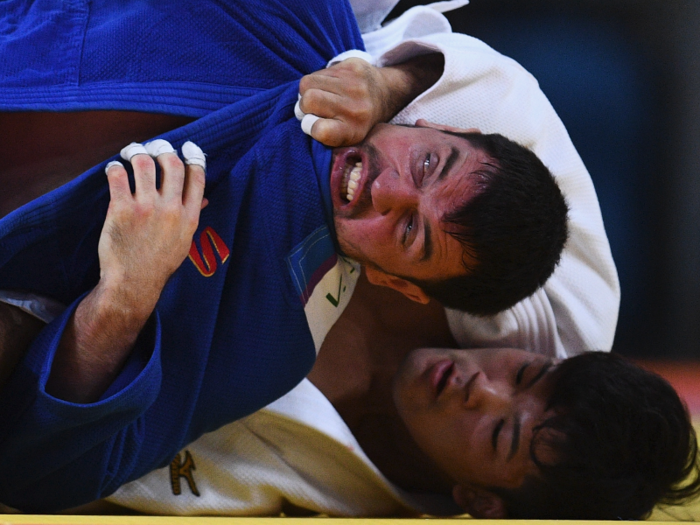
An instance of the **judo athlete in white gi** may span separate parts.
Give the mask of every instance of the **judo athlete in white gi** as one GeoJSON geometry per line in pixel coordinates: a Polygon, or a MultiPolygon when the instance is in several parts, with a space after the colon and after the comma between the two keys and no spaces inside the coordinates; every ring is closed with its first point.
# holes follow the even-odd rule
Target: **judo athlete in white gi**
{"type": "MultiPolygon", "coordinates": [[[[448,309],[430,316],[396,296],[365,294],[369,287],[361,281],[345,314],[328,337],[311,376],[323,365],[326,348],[345,346],[356,352],[378,352],[395,342],[391,337],[371,339],[372,327],[383,326],[413,338],[414,346],[450,346],[453,337],[459,347],[511,347],[524,349],[547,358],[567,358],[589,350],[611,350],[619,303],[618,281],[591,180],[560,121],[533,77],[520,66],[474,38],[451,32],[447,19],[429,7],[416,7],[383,29],[363,34],[366,46],[380,65],[419,53],[439,51],[445,58],[445,69],[439,81],[396,116],[394,123],[413,123],[418,117],[457,126],[466,123],[485,132],[498,131],[532,148],[551,170],[567,199],[570,234],[559,267],[540,290],[514,307],[493,317],[481,318],[448,309]],[[392,311],[401,312],[402,322],[390,323],[386,316],[392,311]],[[352,314],[354,322],[342,322],[352,314]]],[[[154,472],[121,488],[109,501],[144,512],[170,514],[269,515],[295,508],[334,515],[375,516],[422,512],[442,514],[456,512],[452,501],[409,493],[390,481],[364,450],[332,402],[332,394],[306,379],[293,391],[257,413],[204,436],[183,450],[169,467],[154,472]]]]}

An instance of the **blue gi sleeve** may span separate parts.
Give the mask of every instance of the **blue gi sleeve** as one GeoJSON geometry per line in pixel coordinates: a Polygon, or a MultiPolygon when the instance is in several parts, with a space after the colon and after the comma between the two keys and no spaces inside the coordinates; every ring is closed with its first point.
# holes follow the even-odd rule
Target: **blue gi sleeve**
{"type": "Polygon", "coordinates": [[[82,297],[42,331],[0,394],[0,471],[14,473],[0,478],[0,501],[10,506],[35,512],[97,498],[116,489],[123,481],[123,476],[131,470],[143,437],[144,427],[141,418],[157,397],[161,383],[160,350],[160,320],[156,313],[147,323],[122,371],[98,402],[87,404],[76,404],[52,397],[45,389],[55,352],[70,319],[82,297]],[[78,477],[84,481],[79,484],[62,483],[68,467],[71,478],[78,477]],[[41,503],[38,507],[33,495],[41,494],[41,503]]]}

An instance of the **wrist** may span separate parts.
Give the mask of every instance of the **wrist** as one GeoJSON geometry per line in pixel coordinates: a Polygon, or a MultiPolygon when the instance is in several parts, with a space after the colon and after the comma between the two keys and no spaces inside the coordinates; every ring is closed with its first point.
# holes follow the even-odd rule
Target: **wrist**
{"type": "Polygon", "coordinates": [[[66,326],[54,357],[49,378],[46,384],[46,392],[53,396],[74,403],[89,403],[97,401],[119,373],[131,352],[142,330],[146,325],[155,305],[149,308],[134,302],[130,299],[126,300],[123,293],[118,289],[111,288],[101,281],[95,289],[82,299],[66,326]]]}
{"type": "Polygon", "coordinates": [[[91,312],[90,319],[97,324],[104,325],[108,319],[110,325],[126,332],[137,332],[143,327],[154,310],[159,297],[160,288],[155,292],[148,283],[141,284],[124,280],[112,280],[102,278],[91,294],[86,299],[85,308],[89,308],[91,312]]]}
{"type": "Polygon", "coordinates": [[[418,56],[401,63],[379,68],[383,83],[390,95],[384,99],[389,101],[387,111],[391,112],[389,120],[416,98],[436,83],[444,71],[444,56],[440,53],[432,53],[418,56]]]}

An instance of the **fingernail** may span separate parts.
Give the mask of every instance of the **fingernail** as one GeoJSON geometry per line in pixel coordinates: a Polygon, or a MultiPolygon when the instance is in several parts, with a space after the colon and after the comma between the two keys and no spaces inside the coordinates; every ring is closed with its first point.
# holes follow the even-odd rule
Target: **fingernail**
{"type": "Polygon", "coordinates": [[[150,156],[155,158],[162,154],[169,153],[175,153],[175,151],[171,144],[167,141],[163,139],[157,139],[147,143],[144,146],[150,156]]]}
{"type": "Polygon", "coordinates": [[[110,168],[114,166],[124,167],[122,163],[118,161],[110,161],[105,167],[105,173],[107,173],[110,168]]]}
{"type": "Polygon", "coordinates": [[[142,144],[133,142],[121,150],[120,155],[124,160],[131,161],[132,157],[138,154],[148,154],[148,152],[142,144]]]}
{"type": "Polygon", "coordinates": [[[182,154],[185,160],[185,164],[190,165],[197,165],[201,167],[206,170],[206,156],[200,147],[190,141],[186,141],[182,146],[182,154]]]}

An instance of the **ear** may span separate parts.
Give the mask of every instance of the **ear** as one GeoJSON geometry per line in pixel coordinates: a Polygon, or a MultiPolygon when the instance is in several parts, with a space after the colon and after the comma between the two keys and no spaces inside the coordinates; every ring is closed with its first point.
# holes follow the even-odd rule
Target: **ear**
{"type": "Polygon", "coordinates": [[[494,493],[482,488],[465,485],[458,485],[454,487],[452,492],[454,501],[475,519],[504,519],[508,516],[503,499],[494,493]]]}
{"type": "Polygon", "coordinates": [[[409,299],[422,304],[426,304],[430,301],[430,297],[418,286],[402,278],[391,275],[377,269],[369,267],[364,267],[364,271],[367,278],[370,283],[375,285],[389,287],[401,293],[409,299]]]}
{"type": "Polygon", "coordinates": [[[424,119],[418,119],[415,124],[417,127],[421,127],[435,129],[440,131],[444,131],[456,133],[482,133],[478,128],[461,128],[430,122],[424,119]]]}

